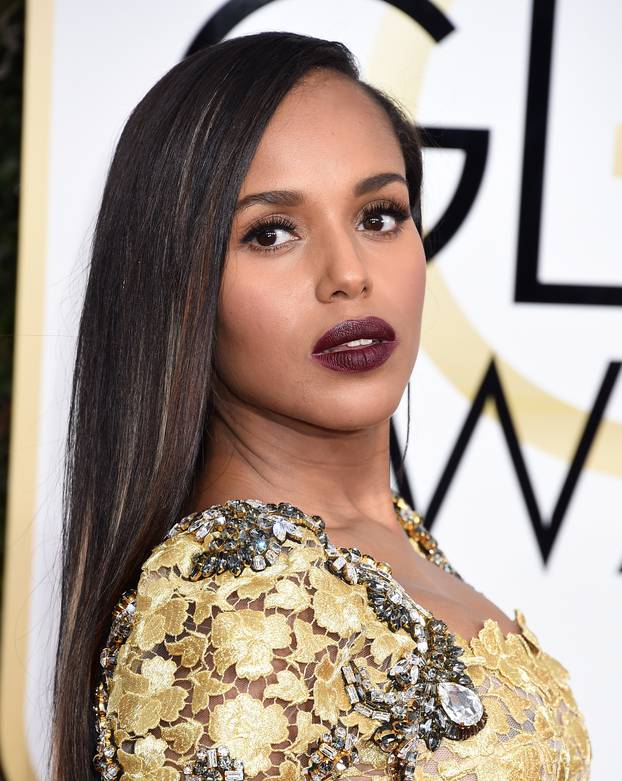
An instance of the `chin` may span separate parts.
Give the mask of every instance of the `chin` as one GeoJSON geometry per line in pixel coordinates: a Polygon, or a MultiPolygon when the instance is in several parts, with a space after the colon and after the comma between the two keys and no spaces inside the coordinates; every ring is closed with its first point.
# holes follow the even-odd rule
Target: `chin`
{"type": "Polygon", "coordinates": [[[354,431],[373,427],[382,424],[392,416],[397,408],[401,397],[388,399],[381,401],[377,398],[372,401],[368,398],[366,403],[360,403],[355,397],[327,406],[324,415],[322,405],[314,408],[313,415],[308,421],[314,425],[338,431],[354,431]]]}

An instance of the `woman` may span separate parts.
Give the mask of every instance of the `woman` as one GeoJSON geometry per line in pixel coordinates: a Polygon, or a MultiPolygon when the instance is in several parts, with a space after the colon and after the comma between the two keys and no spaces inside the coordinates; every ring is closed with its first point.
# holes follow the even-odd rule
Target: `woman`
{"type": "Polygon", "coordinates": [[[591,746],[562,666],[542,651],[518,610],[514,621],[462,579],[389,481],[389,421],[409,381],[418,350],[425,277],[420,214],[421,152],[416,132],[396,103],[360,80],[351,53],[341,44],[288,33],[269,32],[224,41],[183,60],[158,82],[130,115],[111,165],[94,239],[91,269],[80,327],[68,442],[63,598],[56,680],[52,775],[55,779],[122,778],[131,781],[193,779],[383,777],[399,779],[587,779],[591,746]]]}

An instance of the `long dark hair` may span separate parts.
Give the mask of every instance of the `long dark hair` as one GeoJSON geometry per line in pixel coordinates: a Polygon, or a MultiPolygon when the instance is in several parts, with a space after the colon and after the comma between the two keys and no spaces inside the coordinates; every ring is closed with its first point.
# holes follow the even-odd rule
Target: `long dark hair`
{"type": "Polygon", "coordinates": [[[264,32],[219,42],[187,57],[165,74],[136,106],[122,131],[108,174],[93,239],[88,280],[79,329],[66,446],[63,505],[61,605],[51,741],[51,778],[55,781],[97,779],[92,763],[95,746],[92,698],[99,670],[98,654],[106,639],[115,602],[123,591],[136,585],[142,563],[182,513],[201,465],[203,436],[213,408],[212,375],[217,302],[234,209],[243,180],[265,128],[282,99],[301,77],[316,68],[330,68],[351,78],[386,111],[403,149],[413,218],[420,232],[421,150],[417,131],[401,107],[384,93],[361,81],[354,56],[343,44],[292,33],[264,32]]]}

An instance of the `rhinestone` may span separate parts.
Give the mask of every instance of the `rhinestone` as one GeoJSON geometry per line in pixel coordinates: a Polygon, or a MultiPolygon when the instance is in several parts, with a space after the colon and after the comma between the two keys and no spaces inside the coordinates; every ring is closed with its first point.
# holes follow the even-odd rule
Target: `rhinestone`
{"type": "Polygon", "coordinates": [[[302,530],[298,525],[292,524],[290,529],[288,529],[288,533],[291,538],[296,541],[301,541],[303,538],[303,534],[302,530]]]}
{"type": "Polygon", "coordinates": [[[203,522],[203,520],[201,516],[200,515],[193,520],[192,521],[187,528],[188,532],[192,532],[199,528],[203,522]]]}
{"type": "Polygon", "coordinates": [[[210,528],[208,525],[203,525],[196,531],[195,536],[197,540],[201,540],[205,538],[209,532],[210,528]]]}
{"type": "Polygon", "coordinates": [[[420,725],[420,734],[425,736],[426,735],[427,735],[432,728],[432,719],[428,719],[420,725]]]}
{"type": "Polygon", "coordinates": [[[330,565],[334,572],[340,572],[346,564],[346,560],[343,556],[339,556],[331,561],[330,565]]]}
{"type": "Polygon", "coordinates": [[[265,556],[266,561],[270,564],[270,565],[275,563],[275,562],[278,558],[278,553],[277,553],[273,550],[270,549],[266,551],[265,556]]]}
{"type": "Polygon", "coordinates": [[[401,605],[403,600],[402,594],[398,591],[394,591],[390,594],[389,598],[391,602],[397,605],[401,605]]]}
{"type": "Polygon", "coordinates": [[[408,757],[412,762],[416,757],[416,745],[418,738],[415,737],[406,741],[397,753],[397,756],[402,759],[406,759],[407,755],[415,753],[415,757],[408,757]]]}
{"type": "Polygon", "coordinates": [[[265,536],[261,535],[262,536],[258,536],[256,540],[254,540],[253,545],[254,548],[257,553],[264,553],[268,548],[268,541],[265,536]]]}
{"type": "Polygon", "coordinates": [[[352,669],[349,665],[345,665],[341,667],[342,673],[346,682],[346,683],[350,684],[354,683],[355,679],[354,673],[352,669]]]}
{"type": "Polygon", "coordinates": [[[272,532],[277,539],[281,542],[285,541],[287,536],[288,528],[292,525],[287,522],[283,519],[284,520],[277,520],[272,527],[272,532]]]}
{"type": "Polygon", "coordinates": [[[390,751],[393,747],[397,744],[398,740],[397,736],[391,731],[386,731],[388,732],[381,733],[378,741],[382,750],[386,752],[390,751]]]}
{"type": "Polygon", "coordinates": [[[268,515],[261,514],[257,517],[256,522],[257,526],[264,529],[272,530],[274,522],[274,518],[268,515]]]}
{"type": "Polygon", "coordinates": [[[440,701],[444,710],[449,717],[453,721],[463,726],[472,726],[478,723],[482,717],[484,711],[482,703],[477,694],[470,689],[463,685],[444,681],[438,684],[437,689],[440,701]]]}
{"type": "Polygon", "coordinates": [[[440,742],[440,737],[436,731],[432,730],[427,736],[425,740],[426,744],[431,751],[433,751],[439,746],[440,742]]]}
{"type": "Polygon", "coordinates": [[[319,752],[330,759],[334,759],[338,752],[331,746],[327,743],[322,743],[319,748],[319,752]]]}
{"type": "Polygon", "coordinates": [[[372,718],[384,722],[389,722],[391,719],[390,713],[385,711],[375,710],[372,713],[372,718]]]}
{"type": "Polygon", "coordinates": [[[354,685],[346,685],[346,692],[351,705],[352,704],[359,702],[360,699],[354,685]]]}

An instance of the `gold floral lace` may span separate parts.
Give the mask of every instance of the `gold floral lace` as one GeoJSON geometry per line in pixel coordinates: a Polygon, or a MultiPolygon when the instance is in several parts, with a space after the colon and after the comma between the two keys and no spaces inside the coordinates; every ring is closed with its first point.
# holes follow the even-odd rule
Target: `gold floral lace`
{"type": "MultiPolygon", "coordinates": [[[[203,542],[184,530],[157,546],[143,565],[141,577],[132,598],[134,611],[130,634],[118,646],[114,669],[104,698],[100,686],[99,714],[120,770],[101,777],[129,781],[178,781],[221,776],[192,775],[200,748],[222,746],[243,763],[245,778],[302,779],[323,736],[339,722],[347,729],[358,750],[356,761],[340,773],[342,778],[388,779],[386,756],[370,738],[378,723],[351,709],[340,669],[349,661],[367,669],[373,683],[386,681],[387,671],[416,644],[404,630],[391,631],[369,606],[364,585],[345,583],[326,569],[326,550],[312,530],[302,528],[300,541],[284,549],[272,565],[259,572],[247,567],[237,577],[229,570],[197,580],[189,579],[194,557],[204,549],[203,542]]],[[[495,621],[488,619],[476,637],[468,642],[456,635],[456,643],[466,649],[462,659],[489,716],[484,729],[465,740],[443,740],[433,752],[422,745],[417,762],[414,780],[481,781],[581,781],[588,778],[592,751],[584,721],[571,692],[566,669],[542,650],[519,610],[514,611],[522,633],[504,635],[495,621]]]]}

